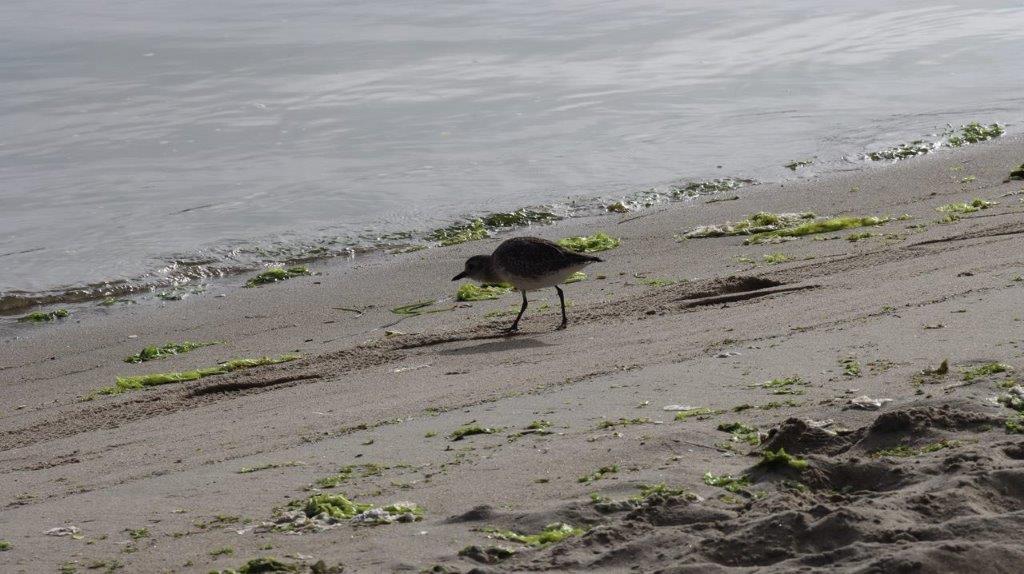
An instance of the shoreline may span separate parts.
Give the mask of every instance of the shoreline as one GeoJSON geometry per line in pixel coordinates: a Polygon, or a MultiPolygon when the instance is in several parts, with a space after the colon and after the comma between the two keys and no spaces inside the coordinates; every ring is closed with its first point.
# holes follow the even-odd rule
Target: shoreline
{"type": "Polygon", "coordinates": [[[585,571],[748,571],[753,568],[853,571],[915,563],[924,572],[973,562],[978,572],[996,572],[1024,558],[1017,537],[1024,439],[1001,427],[1014,411],[994,401],[1024,370],[1020,235],[1024,235],[1023,182],[1003,180],[1024,158],[1024,138],[1007,135],[997,141],[871,169],[763,186],[731,202],[699,198],[701,210],[680,203],[631,214],[568,220],[529,230],[548,239],[604,231],[623,240],[582,282],[568,285],[569,330],[553,331],[558,319],[554,291],[537,293],[516,337],[500,336],[516,297],[458,305],[450,279],[468,255],[492,250],[501,237],[402,255],[318,266],[319,275],[162,306],[131,305],[114,314],[6,331],[0,368],[0,469],[3,475],[0,567],[13,572],[120,565],[127,571],[209,572],[271,556],[291,564],[345,564],[347,571],[420,571],[440,564],[450,572],[546,570],[585,571]],[[741,220],[759,212],[893,218],[882,225],[746,246],[742,236],[676,240],[686,230],[741,220]],[[323,492],[378,506],[409,500],[426,510],[421,520],[370,527],[346,523],[297,534],[273,529],[290,503],[323,492]],[[297,360],[83,401],[117,377],[211,367],[225,360],[293,354],[297,360]],[[536,533],[555,521],[581,529],[558,543],[535,548],[500,537],[503,530],[536,533]],[[140,365],[122,361],[145,346],[185,340],[222,342],[140,365]],[[941,225],[941,207],[977,197],[996,204],[941,225]],[[762,467],[762,453],[782,448],[808,462],[808,469],[762,467]],[[430,299],[441,312],[401,317],[390,309],[430,299]],[[709,483],[705,473],[748,480],[733,491],[709,483]],[[891,399],[875,411],[850,407],[859,396],[891,399]],[[70,525],[83,537],[45,535],[48,529],[70,525]],[[482,432],[453,441],[455,431],[475,426],[482,432]],[[673,406],[709,409],[682,418],[673,406]],[[948,373],[923,376],[947,359],[948,373]],[[516,551],[499,560],[492,546],[516,551]],[[1009,369],[977,371],[995,363],[1009,369]]]}
{"type": "MultiPolygon", "coordinates": [[[[272,267],[305,264],[327,264],[364,257],[388,256],[447,246],[438,237],[461,231],[483,232],[494,238],[537,226],[528,219],[535,215],[542,217],[541,226],[567,219],[611,217],[618,213],[641,213],[650,209],[678,202],[692,202],[707,196],[722,196],[719,200],[732,200],[724,195],[740,189],[765,185],[778,185],[829,176],[846,171],[883,168],[892,163],[934,153],[944,153],[964,145],[976,145],[993,141],[992,135],[981,132],[982,141],[972,141],[955,145],[948,143],[957,131],[950,125],[945,132],[923,136],[930,139],[897,144],[880,151],[862,153],[858,164],[845,157],[821,163],[818,159],[795,161],[785,166],[795,177],[778,181],[761,181],[738,176],[730,176],[695,181],[682,178],[641,189],[601,197],[573,196],[560,203],[534,205],[503,212],[481,212],[475,215],[464,214],[446,226],[431,230],[409,230],[387,231],[373,239],[348,240],[339,246],[333,246],[334,240],[325,243],[300,256],[253,261],[247,264],[226,259],[212,267],[207,263],[192,264],[185,261],[167,261],[167,265],[176,268],[176,273],[161,277],[149,272],[139,277],[31,292],[20,290],[0,292],[0,319],[26,311],[43,311],[42,307],[129,298],[135,302],[149,294],[187,292],[212,286],[220,289],[239,277],[272,267]],[[313,255],[314,250],[335,250],[328,255],[313,255]],[[474,220],[485,224],[478,229],[472,227],[474,220]],[[820,166],[826,166],[825,171],[816,171],[820,166]],[[807,174],[808,165],[815,170],[807,174]]],[[[994,139],[1006,136],[1003,129],[994,139]]]]}

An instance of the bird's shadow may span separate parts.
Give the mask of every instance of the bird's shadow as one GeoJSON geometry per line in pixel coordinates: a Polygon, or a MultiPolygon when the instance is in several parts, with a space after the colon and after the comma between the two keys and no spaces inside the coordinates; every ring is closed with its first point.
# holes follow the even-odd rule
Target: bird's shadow
{"type": "Polygon", "coordinates": [[[534,348],[550,346],[550,344],[530,338],[512,337],[508,337],[500,340],[481,343],[470,346],[453,349],[446,349],[439,351],[439,354],[448,355],[464,355],[497,352],[521,349],[534,348]]]}

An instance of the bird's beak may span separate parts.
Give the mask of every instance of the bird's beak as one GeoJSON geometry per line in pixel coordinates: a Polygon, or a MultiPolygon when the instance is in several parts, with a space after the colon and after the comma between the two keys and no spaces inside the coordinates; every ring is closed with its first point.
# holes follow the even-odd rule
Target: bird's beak
{"type": "Polygon", "coordinates": [[[456,281],[462,279],[466,277],[466,271],[464,271],[452,278],[452,281],[456,281]]]}

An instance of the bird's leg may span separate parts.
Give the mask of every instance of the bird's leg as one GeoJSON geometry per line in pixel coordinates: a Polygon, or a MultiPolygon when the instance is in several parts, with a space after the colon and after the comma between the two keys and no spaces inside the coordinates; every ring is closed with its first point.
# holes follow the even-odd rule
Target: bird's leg
{"type": "Polygon", "coordinates": [[[556,285],[556,289],[561,303],[562,321],[558,329],[565,329],[567,326],[567,320],[566,309],[565,305],[564,294],[561,288],[556,285]]]}
{"type": "Polygon", "coordinates": [[[510,333],[518,331],[518,324],[522,316],[527,308],[528,303],[527,299],[526,292],[525,290],[521,292],[523,301],[521,308],[516,318],[511,326],[506,331],[510,333]]]}

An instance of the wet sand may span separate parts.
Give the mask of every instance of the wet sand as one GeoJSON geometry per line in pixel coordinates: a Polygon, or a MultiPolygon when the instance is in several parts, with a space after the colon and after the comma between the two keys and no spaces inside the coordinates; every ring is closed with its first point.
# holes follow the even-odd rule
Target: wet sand
{"type": "Polygon", "coordinates": [[[604,231],[623,240],[583,281],[568,286],[570,328],[559,332],[555,291],[537,293],[516,337],[499,332],[511,321],[519,297],[458,305],[450,279],[470,254],[491,251],[500,239],[315,269],[320,274],[253,289],[193,297],[158,308],[125,305],[108,316],[14,328],[0,355],[0,538],[11,545],[0,557],[4,572],[52,572],[68,564],[78,571],[209,572],[270,556],[293,565],[344,565],[347,572],[410,571],[492,572],[528,570],[682,572],[751,571],[1016,571],[1024,555],[1018,532],[1024,504],[1024,437],[1004,429],[1014,411],[993,401],[1023,369],[1024,221],[1023,182],[1003,180],[1024,158],[1024,140],[1011,138],[824,178],[741,189],[735,201],[660,207],[649,211],[565,222],[528,231],[548,239],[604,231]],[[743,236],[677,241],[676,235],[698,226],[742,219],[759,211],[894,217],[882,227],[850,230],[768,245],[743,245],[743,236]],[[379,506],[407,500],[426,509],[421,521],[372,526],[342,522],[322,531],[281,532],[287,504],[319,493],[318,480],[352,469],[327,491],[379,506]],[[205,368],[227,359],[296,353],[297,361],[83,401],[116,376],[205,368]],[[487,528],[534,533],[558,521],[585,532],[539,549],[495,537],[487,528]],[[133,366],[121,360],[145,346],[183,340],[223,342],[181,355],[133,366]],[[946,225],[936,207],[977,197],[999,203],[946,225]],[[758,465],[763,451],[783,447],[808,462],[806,469],[758,465]],[[445,296],[438,313],[403,318],[389,309],[445,296]],[[717,428],[735,421],[759,430],[765,443],[753,446],[717,428]],[[705,483],[707,473],[748,477],[734,492],[705,483]],[[670,405],[709,408],[722,413],[676,420],[670,405]],[[851,409],[850,400],[862,396],[892,399],[877,410],[851,409]],[[496,431],[451,441],[450,433],[469,423],[496,431]],[[678,493],[631,500],[644,486],[659,484],[678,493]],[[1013,370],[968,378],[962,373],[995,362],[1013,370]],[[795,376],[803,382],[773,390],[761,382],[795,376]],[[538,419],[551,422],[550,433],[521,432],[538,419]],[[72,524],[76,536],[48,536],[45,531],[72,524]],[[920,375],[948,360],[948,374],[920,375]],[[844,238],[865,230],[877,235],[854,242],[844,238]],[[516,551],[500,562],[491,546],[516,551]],[[777,253],[788,260],[770,265],[762,256],[777,253]]]}

